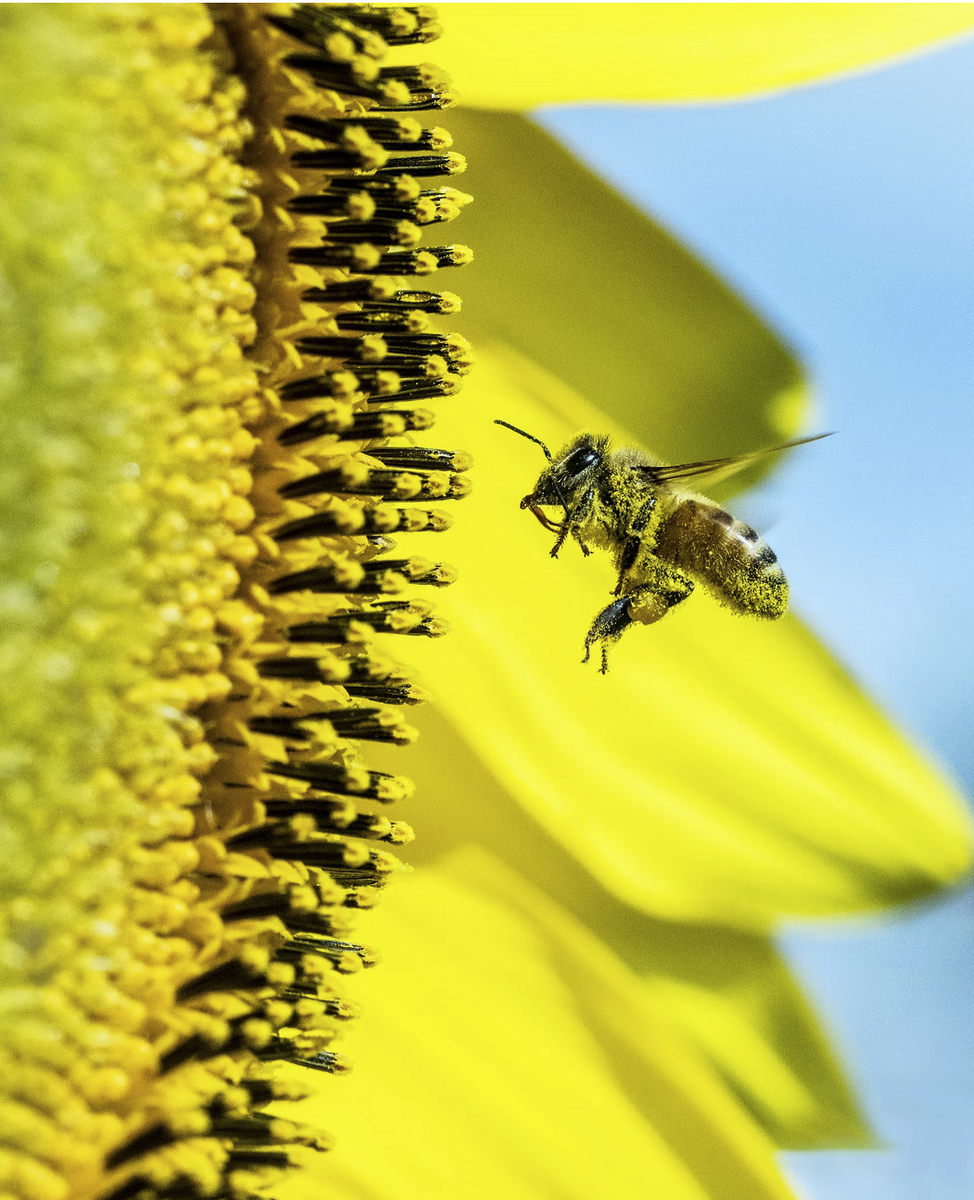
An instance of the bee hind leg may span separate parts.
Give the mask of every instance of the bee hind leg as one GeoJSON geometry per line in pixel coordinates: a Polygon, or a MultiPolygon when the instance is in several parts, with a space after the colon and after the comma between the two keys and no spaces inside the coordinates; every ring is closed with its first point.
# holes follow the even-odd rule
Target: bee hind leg
{"type": "Polygon", "coordinates": [[[602,665],[599,673],[607,674],[608,648],[620,639],[623,634],[633,623],[650,624],[657,622],[673,607],[687,598],[693,591],[693,582],[685,577],[672,579],[665,591],[648,587],[640,588],[612,602],[597,615],[586,637],[583,664],[589,660],[592,646],[597,641],[601,643],[602,665]]]}
{"type": "Polygon", "coordinates": [[[588,663],[593,644],[597,641],[601,643],[602,663],[600,673],[605,674],[607,670],[608,647],[619,639],[632,622],[632,617],[629,612],[629,597],[624,597],[611,603],[597,615],[585,639],[585,653],[582,663],[588,663]]]}

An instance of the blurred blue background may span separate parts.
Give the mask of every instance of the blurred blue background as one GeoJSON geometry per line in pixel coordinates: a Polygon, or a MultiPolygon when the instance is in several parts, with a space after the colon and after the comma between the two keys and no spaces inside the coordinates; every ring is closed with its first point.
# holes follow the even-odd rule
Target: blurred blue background
{"type": "MultiPolygon", "coordinates": [[[[543,109],[535,117],[597,171],[694,249],[760,310],[803,357],[817,388],[818,409],[810,431],[836,429],[840,436],[796,454],[771,482],[735,509],[768,534],[791,580],[794,606],[889,712],[973,795],[974,791],[974,690],[974,471],[974,43],[966,42],[877,72],[736,105],[662,108],[603,106],[543,109]]],[[[838,1043],[886,1150],[784,1155],[786,1170],[800,1193],[814,1200],[958,1200],[974,1186],[974,901],[966,892],[943,904],[907,913],[894,922],[790,929],[784,947],[838,1043]]]]}

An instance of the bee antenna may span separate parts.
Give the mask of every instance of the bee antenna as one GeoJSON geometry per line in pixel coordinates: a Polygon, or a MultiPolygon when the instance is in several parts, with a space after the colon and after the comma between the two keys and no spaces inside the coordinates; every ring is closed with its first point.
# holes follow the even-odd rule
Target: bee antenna
{"type": "MultiPolygon", "coordinates": [[[[548,461],[553,462],[552,456],[547,446],[539,439],[504,421],[495,418],[494,423],[505,427],[538,444],[544,452],[548,461]]],[[[555,491],[566,513],[566,518],[570,516],[570,510],[563,492],[557,480],[552,473],[551,481],[555,491]]]]}
{"type": "Polygon", "coordinates": [[[544,452],[549,462],[553,461],[552,456],[547,446],[541,440],[518,428],[502,420],[495,420],[494,423],[503,426],[540,446],[544,452]]]}

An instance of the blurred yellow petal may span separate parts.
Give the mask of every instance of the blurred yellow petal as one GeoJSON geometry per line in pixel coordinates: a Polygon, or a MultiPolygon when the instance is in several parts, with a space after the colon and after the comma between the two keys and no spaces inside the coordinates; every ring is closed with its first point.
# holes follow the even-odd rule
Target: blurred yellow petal
{"type": "Polygon", "coordinates": [[[497,109],[527,109],[541,104],[619,101],[713,101],[772,92],[876,65],[969,32],[974,26],[974,4],[803,4],[585,3],[571,4],[474,4],[451,4],[446,10],[449,31],[441,44],[468,104],[497,109]]]}
{"type": "Polygon", "coordinates": [[[469,843],[479,844],[570,913],[649,986],[672,1020],[707,1058],[774,1141],[784,1147],[872,1145],[872,1138],[813,1013],[767,935],[719,926],[661,920],[631,908],[612,895],[520,806],[441,714],[427,706],[415,718],[422,735],[415,747],[375,755],[378,767],[406,769],[418,786],[409,811],[420,837],[403,855],[413,865],[435,865],[469,843]]]}
{"type": "MultiPolygon", "coordinates": [[[[557,447],[577,430],[559,411],[567,389],[506,349],[482,347],[480,369],[459,403],[442,412],[440,436],[473,450],[480,463],[480,488],[466,506],[463,537],[443,534],[444,548],[463,573],[451,605],[458,622],[447,647],[432,647],[425,674],[451,720],[510,792],[612,892],[633,906],[664,917],[763,927],[782,915],[835,913],[870,909],[915,898],[957,878],[971,864],[971,819],[951,786],[907,744],[793,617],[773,625],[734,616],[700,593],[658,628],[633,630],[616,650],[608,677],[581,663],[583,636],[615,584],[607,556],[584,558],[569,544],[556,562],[548,557],[551,539],[517,505],[544,463],[540,450],[489,422],[501,416],[557,447]]],[[[614,432],[605,418],[593,411],[587,427],[614,432]]],[[[576,397],[570,404],[575,421],[585,405],[576,397]]]]}
{"type": "MultiPolygon", "coordinates": [[[[477,258],[464,272],[464,321],[510,345],[567,383],[668,461],[689,461],[708,447],[715,453],[732,454],[779,443],[793,433],[807,413],[807,400],[802,372],[794,356],[746,304],[678,242],[584,167],[552,137],[521,115],[461,111],[449,114],[456,138],[469,152],[471,166],[463,180],[477,198],[462,216],[463,237],[477,248],[477,258]],[[721,443],[715,444],[714,425],[721,427],[721,443]]],[[[767,460],[734,481],[738,488],[768,469],[767,460]]]]}
{"type": "MultiPolygon", "coordinates": [[[[425,870],[402,882],[394,905],[385,905],[375,925],[389,951],[382,970],[369,978],[368,1019],[357,1044],[358,1070],[341,1084],[341,1114],[331,1115],[339,1146],[281,1196],[295,1198],[318,1195],[379,1200],[495,1199],[544,1200],[553,1196],[583,1196],[588,1200],[614,1200],[623,1194],[652,1194],[672,1200],[784,1200],[791,1195],[774,1166],[770,1144],[715,1075],[662,1016],[637,978],[581,926],[482,852],[466,852],[439,871],[425,870]]],[[[299,1119],[317,1119],[313,1102],[291,1110],[299,1119]]]]}
{"type": "MultiPolygon", "coordinates": [[[[649,983],[650,993],[662,1011],[667,1011],[675,1026],[707,1056],[778,1146],[789,1149],[876,1148],[876,1143],[866,1128],[850,1119],[854,1111],[848,1089],[836,1068],[825,1077],[816,1072],[809,1086],[809,1031],[804,1021],[786,1030],[778,1029],[778,1036],[793,1052],[794,1062],[776,1053],[766,1034],[775,1024],[770,1019],[765,1027],[754,1026],[736,1006],[708,989],[657,978],[649,983]]],[[[767,979],[760,984],[765,999],[775,995],[767,979]]],[[[793,1017],[793,1010],[774,1016],[793,1017]]],[[[777,967],[783,976],[786,970],[779,960],[777,967]]]]}

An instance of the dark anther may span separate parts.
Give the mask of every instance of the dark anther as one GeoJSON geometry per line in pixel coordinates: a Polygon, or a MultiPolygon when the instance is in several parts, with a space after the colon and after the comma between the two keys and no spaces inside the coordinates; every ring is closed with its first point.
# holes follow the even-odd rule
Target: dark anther
{"type": "Polygon", "coordinates": [[[416,92],[416,99],[409,103],[399,104],[380,102],[374,106],[374,111],[379,112],[408,113],[447,108],[452,106],[455,102],[454,96],[450,93],[429,91],[421,94],[416,92]]]}
{"type": "Polygon", "coordinates": [[[283,657],[263,660],[257,664],[259,673],[263,678],[290,679],[312,682],[330,682],[329,676],[322,669],[317,658],[305,657],[283,657]]]}
{"type": "Polygon", "coordinates": [[[331,567],[309,569],[288,574],[270,582],[267,587],[270,594],[277,595],[306,590],[319,594],[374,594],[395,586],[395,582],[388,576],[374,572],[366,575],[355,585],[339,579],[331,567]]]}
{"type": "MultiPolygon", "coordinates": [[[[329,284],[325,287],[305,289],[301,297],[303,302],[314,303],[361,302],[366,309],[376,308],[391,311],[419,311],[427,313],[453,313],[459,311],[459,298],[448,292],[440,293],[418,290],[414,291],[396,290],[391,286],[392,281],[380,277],[329,284]]],[[[316,197],[298,197],[292,204],[302,201],[316,199],[316,197]]],[[[352,314],[338,314],[345,317],[352,314]]]]}
{"type": "Polygon", "coordinates": [[[125,1163],[180,1140],[184,1136],[176,1133],[165,1124],[158,1123],[145,1130],[128,1141],[109,1154],[105,1160],[106,1169],[112,1170],[125,1163]]]}
{"type": "Polygon", "coordinates": [[[431,313],[453,312],[458,311],[459,299],[449,292],[439,293],[424,291],[408,291],[400,290],[395,293],[390,302],[383,302],[383,306],[390,307],[394,305],[431,313]]]}
{"type": "Polygon", "coordinates": [[[291,114],[285,118],[284,127],[328,143],[343,145],[343,139],[350,128],[363,130],[371,140],[383,148],[417,152],[447,149],[451,142],[444,131],[424,129],[413,118],[375,117],[360,116],[349,118],[320,119],[302,114],[291,114]]]}
{"type": "MultiPolygon", "coordinates": [[[[296,799],[271,799],[264,801],[269,816],[285,818],[298,814],[310,816],[321,831],[340,833],[352,837],[367,839],[390,840],[390,823],[384,818],[367,813],[358,813],[350,823],[345,803],[312,797],[304,797],[296,799]]],[[[267,915],[285,915],[291,911],[290,906],[285,907],[280,903],[275,907],[260,908],[252,913],[249,906],[253,899],[266,900],[266,895],[248,899],[221,911],[223,919],[237,919],[236,910],[241,908],[243,917],[267,915]]],[[[279,893],[271,893],[270,898],[280,901],[285,898],[279,893]]]]}
{"type": "Polygon", "coordinates": [[[368,170],[374,163],[363,149],[349,149],[338,148],[318,151],[297,151],[291,154],[291,163],[295,168],[315,169],[325,171],[347,171],[368,170]]]}
{"type": "MultiPolygon", "coordinates": [[[[330,283],[325,286],[306,289],[301,296],[302,301],[309,303],[375,302],[385,305],[389,304],[397,293],[393,280],[380,277],[371,279],[360,279],[330,283]]],[[[297,197],[294,202],[317,199],[319,197],[297,197]]]]}
{"type": "Polygon", "coordinates": [[[348,532],[341,518],[335,513],[324,511],[286,523],[273,531],[271,536],[279,542],[311,537],[324,537],[348,532]]]}
{"type": "Polygon", "coordinates": [[[330,1073],[338,1073],[345,1070],[344,1061],[336,1054],[328,1052],[319,1052],[309,1057],[303,1055],[290,1039],[275,1037],[263,1047],[255,1051],[258,1057],[264,1061],[283,1060],[294,1062],[306,1067],[330,1073]]]}
{"type": "Polygon", "coordinates": [[[405,470],[437,470],[462,472],[469,469],[471,463],[468,455],[463,452],[415,446],[405,447],[385,447],[368,451],[369,456],[376,459],[389,467],[405,470]]]}
{"type": "Polygon", "coordinates": [[[462,385],[461,380],[455,376],[447,375],[437,379],[404,380],[396,394],[390,396],[376,395],[369,395],[367,403],[374,404],[392,402],[410,402],[423,399],[440,398],[456,394],[462,385]]]}
{"type": "Polygon", "coordinates": [[[385,81],[378,79],[371,81],[363,78],[364,72],[357,71],[355,65],[346,63],[338,63],[320,56],[304,54],[292,54],[283,58],[283,64],[288,67],[305,71],[311,76],[317,85],[351,95],[368,97],[377,100],[389,98],[392,94],[385,81]]]}
{"type": "Polygon", "coordinates": [[[307,538],[347,534],[352,531],[357,536],[382,536],[399,531],[412,532],[440,532],[449,527],[449,522],[445,515],[435,510],[412,509],[396,509],[385,506],[379,509],[364,510],[359,515],[361,520],[351,531],[346,517],[327,510],[294,520],[272,531],[271,535],[278,542],[307,538]]]}
{"type": "Polygon", "coordinates": [[[351,425],[344,431],[347,438],[354,440],[364,440],[375,437],[387,437],[410,431],[428,429],[434,422],[433,414],[429,410],[404,408],[367,411],[355,414],[351,425]]]}
{"type": "Polygon", "coordinates": [[[207,971],[183,984],[177,991],[177,999],[183,1001],[201,995],[217,992],[257,989],[266,985],[266,977],[263,971],[238,959],[233,959],[207,971]]]}
{"type": "Polygon", "coordinates": [[[287,841],[283,839],[269,847],[276,858],[289,861],[296,861],[328,870],[335,868],[355,871],[366,867],[370,864],[356,861],[357,849],[344,843],[317,839],[287,841]]]}
{"type": "Polygon", "coordinates": [[[236,833],[226,839],[226,845],[235,848],[271,848],[276,852],[277,848],[285,844],[285,840],[294,837],[294,830],[286,820],[276,822],[267,822],[236,833]]]}
{"type": "Polygon", "coordinates": [[[273,736],[296,741],[310,741],[313,735],[299,724],[297,720],[291,718],[267,716],[263,717],[252,717],[248,722],[248,728],[255,733],[273,736]]]}
{"type": "Polygon", "coordinates": [[[243,1149],[235,1146],[229,1153],[227,1164],[227,1170],[247,1169],[272,1169],[276,1171],[284,1170],[292,1165],[292,1159],[285,1149],[276,1151],[243,1149]]]}
{"type": "Polygon", "coordinates": [[[441,35],[441,28],[435,20],[433,10],[417,6],[405,8],[391,7],[386,8],[376,5],[356,9],[356,23],[379,33],[389,45],[417,44],[434,40],[441,35]],[[403,27],[408,22],[408,28],[403,27]]]}
{"type": "Polygon", "coordinates": [[[374,960],[374,952],[364,945],[336,939],[298,936],[281,946],[276,952],[275,956],[278,961],[298,963],[305,954],[319,955],[332,961],[339,961],[346,954],[351,953],[360,958],[365,965],[371,965],[374,960]]]}
{"type": "Polygon", "coordinates": [[[402,387],[412,381],[424,382],[445,377],[449,369],[449,364],[443,356],[431,354],[421,350],[413,355],[400,354],[390,355],[387,352],[383,359],[383,369],[395,375],[399,382],[399,389],[389,398],[401,401],[402,387]]]}
{"type": "Polygon", "coordinates": [[[243,1115],[219,1115],[212,1118],[210,1131],[213,1136],[232,1138],[236,1142],[242,1141],[254,1143],[280,1143],[281,1139],[275,1132],[270,1114],[254,1113],[243,1115]]]}
{"type": "Polygon", "coordinates": [[[251,1105],[258,1110],[277,1100],[286,1098],[286,1095],[281,1095],[275,1079],[245,1079],[234,1085],[245,1090],[249,1097],[251,1105]]]}
{"type": "Polygon", "coordinates": [[[379,23],[360,20],[360,11],[346,9],[354,15],[354,20],[348,20],[343,14],[323,5],[309,4],[298,4],[288,15],[276,14],[265,16],[269,24],[309,46],[330,55],[333,36],[337,33],[349,39],[360,52],[377,57],[383,54],[387,46],[394,43],[383,37],[379,23]]]}
{"type": "Polygon", "coordinates": [[[303,590],[308,590],[321,594],[327,594],[345,592],[353,593],[363,590],[367,591],[374,590],[379,586],[373,578],[361,581],[367,586],[351,586],[337,579],[334,569],[321,567],[290,573],[270,582],[267,589],[271,594],[278,595],[303,590]]]}
{"type": "Polygon", "coordinates": [[[281,386],[279,390],[279,395],[282,401],[298,401],[323,397],[329,397],[342,394],[342,390],[338,385],[339,381],[335,377],[336,373],[330,372],[292,381],[281,386]]]}
{"type": "Polygon", "coordinates": [[[352,795],[366,799],[380,800],[388,787],[395,783],[397,777],[381,772],[367,771],[367,779],[362,787],[358,776],[339,764],[296,762],[284,763],[268,762],[264,768],[267,773],[273,776],[302,780],[317,790],[337,795],[352,795]]]}
{"type": "Polygon", "coordinates": [[[401,202],[418,198],[422,191],[420,183],[406,173],[395,178],[368,176],[358,176],[346,178],[336,177],[328,182],[329,191],[338,192],[364,190],[373,196],[401,202]]]}
{"type": "MultiPolygon", "coordinates": [[[[387,270],[380,269],[381,256],[377,250],[367,244],[337,245],[322,244],[315,246],[293,246],[288,251],[289,262],[322,267],[336,267],[364,274],[388,274],[387,270]],[[367,257],[362,258],[363,250],[367,257]]],[[[423,252],[411,251],[391,251],[388,253],[416,255],[423,252]]],[[[416,271],[409,270],[410,275],[416,271]]]]}
{"type": "MultiPolygon", "coordinates": [[[[369,243],[376,246],[415,246],[421,238],[421,231],[419,226],[408,220],[400,219],[375,218],[368,220],[348,220],[332,223],[328,227],[327,239],[331,243],[369,243]]],[[[313,163],[295,165],[305,165],[323,167],[323,164],[313,163]]]]}
{"type": "MultiPolygon", "coordinates": [[[[428,246],[420,250],[388,250],[382,253],[374,267],[363,266],[355,268],[358,273],[365,275],[379,274],[384,275],[409,275],[426,274],[434,269],[461,265],[469,259],[463,251],[451,246],[428,246]]],[[[346,247],[334,247],[334,261],[318,261],[329,256],[323,254],[309,259],[292,257],[291,261],[310,262],[314,265],[337,266],[347,266],[351,255],[340,255],[346,247]]]]}
{"type": "Polygon", "coordinates": [[[194,1059],[206,1059],[212,1057],[227,1044],[224,1039],[217,1043],[198,1033],[191,1035],[160,1058],[159,1069],[163,1075],[183,1064],[194,1059]]]}
{"type": "Polygon", "coordinates": [[[301,722],[329,721],[339,737],[380,742],[403,743],[408,741],[408,731],[403,727],[384,724],[378,717],[382,710],[369,707],[351,707],[343,709],[305,713],[296,718],[276,717],[256,717],[249,720],[249,728],[256,733],[266,733],[299,741],[309,741],[312,735],[303,728],[301,722]]]}
{"type": "Polygon", "coordinates": [[[343,332],[358,332],[384,334],[406,334],[420,332],[429,326],[426,315],[417,310],[403,309],[396,311],[386,311],[379,309],[370,309],[365,311],[337,313],[334,319],[335,325],[343,332]]]}
{"type": "Polygon", "coordinates": [[[343,686],[350,696],[373,700],[387,704],[413,704],[421,701],[409,684],[391,684],[344,683],[343,686]]]}
{"type": "Polygon", "coordinates": [[[383,610],[355,610],[334,614],[326,621],[301,623],[289,626],[285,634],[291,643],[341,644],[348,640],[350,624],[357,623],[369,626],[376,632],[401,633],[424,636],[437,636],[436,629],[430,627],[431,618],[425,617],[416,624],[405,628],[397,627],[395,612],[408,608],[408,602],[404,602],[393,608],[391,605],[383,610]]]}
{"type": "Polygon", "coordinates": [[[374,363],[383,359],[386,353],[385,339],[376,336],[367,338],[336,336],[315,336],[296,339],[294,345],[302,353],[354,362],[374,363]]]}
{"type": "Polygon", "coordinates": [[[335,413],[315,413],[312,417],[285,428],[278,436],[278,440],[281,445],[294,445],[323,436],[342,433],[343,429],[336,418],[335,413]]]}
{"type": "Polygon", "coordinates": [[[131,1177],[118,1187],[114,1189],[109,1193],[103,1193],[99,1200],[133,1200],[141,1194],[144,1194],[144,1190],[148,1187],[150,1182],[145,1176],[136,1175],[131,1177]]]}
{"type": "Polygon", "coordinates": [[[443,154],[390,155],[382,170],[386,173],[405,171],[416,177],[427,177],[460,174],[465,170],[466,164],[463,157],[453,152],[443,154]]]}
{"type": "Polygon", "coordinates": [[[226,922],[236,920],[260,918],[270,916],[283,916],[291,911],[292,896],[289,890],[275,892],[257,893],[242,900],[226,906],[220,910],[221,919],[226,922]]]}

